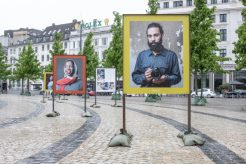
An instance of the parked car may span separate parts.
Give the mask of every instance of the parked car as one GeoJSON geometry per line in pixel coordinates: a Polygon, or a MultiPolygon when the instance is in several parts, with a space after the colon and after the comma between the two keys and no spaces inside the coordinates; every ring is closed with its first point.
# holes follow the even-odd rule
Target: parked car
{"type": "MultiPolygon", "coordinates": [[[[123,95],[123,91],[122,90],[118,90],[117,89],[116,94],[120,94],[122,96],[123,95]]],[[[112,94],[112,97],[115,93],[116,92],[112,92],[111,96],[112,94]]]]}
{"type": "MultiPolygon", "coordinates": [[[[201,96],[201,90],[202,92],[202,93],[204,97],[213,98],[216,96],[215,91],[214,93],[211,89],[205,88],[201,89],[203,90],[199,89],[197,91],[197,96],[201,96]]],[[[191,97],[195,97],[196,96],[196,92],[194,91],[191,93],[191,97]]]]}
{"type": "Polygon", "coordinates": [[[238,90],[234,90],[235,92],[239,94],[239,96],[246,96],[246,90],[240,89],[236,89],[238,90]]]}
{"type": "Polygon", "coordinates": [[[96,92],[91,90],[92,91],[88,91],[89,96],[95,96],[96,92]]]}
{"type": "Polygon", "coordinates": [[[224,93],[224,97],[227,98],[245,98],[246,96],[246,90],[239,89],[229,92],[224,93]]]}
{"type": "Polygon", "coordinates": [[[236,98],[238,94],[239,93],[233,92],[235,91],[231,91],[229,92],[225,92],[224,95],[225,98],[236,98]]]}

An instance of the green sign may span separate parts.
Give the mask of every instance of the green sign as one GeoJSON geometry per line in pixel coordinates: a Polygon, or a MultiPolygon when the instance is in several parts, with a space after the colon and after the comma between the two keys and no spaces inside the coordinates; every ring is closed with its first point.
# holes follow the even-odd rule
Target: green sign
{"type": "Polygon", "coordinates": [[[85,23],[82,21],[81,28],[84,29],[89,29],[98,27],[102,26],[102,21],[95,19],[91,22],[85,23]]]}

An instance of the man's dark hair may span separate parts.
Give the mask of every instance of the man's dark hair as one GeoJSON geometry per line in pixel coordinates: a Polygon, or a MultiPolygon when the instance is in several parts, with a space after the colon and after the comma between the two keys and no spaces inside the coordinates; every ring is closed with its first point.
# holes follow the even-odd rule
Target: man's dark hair
{"type": "Polygon", "coordinates": [[[164,32],[162,27],[159,23],[153,22],[149,24],[147,28],[146,33],[147,34],[148,29],[154,27],[160,28],[159,29],[159,30],[162,36],[164,32]]]}

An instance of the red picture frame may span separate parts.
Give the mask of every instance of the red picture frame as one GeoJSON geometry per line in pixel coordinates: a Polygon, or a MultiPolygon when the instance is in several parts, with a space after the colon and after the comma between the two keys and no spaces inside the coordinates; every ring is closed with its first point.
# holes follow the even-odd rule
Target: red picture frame
{"type": "Polygon", "coordinates": [[[55,94],[85,94],[86,80],[86,56],[78,55],[54,55],[53,58],[53,63],[54,81],[53,90],[55,94]],[[64,77],[64,66],[67,61],[73,61],[73,66],[77,69],[75,69],[77,72],[77,76],[76,81],[75,79],[73,83],[67,83],[66,85],[67,80],[68,79],[64,77]],[[61,82],[58,80],[62,80],[65,79],[65,81],[62,85],[61,82]]]}

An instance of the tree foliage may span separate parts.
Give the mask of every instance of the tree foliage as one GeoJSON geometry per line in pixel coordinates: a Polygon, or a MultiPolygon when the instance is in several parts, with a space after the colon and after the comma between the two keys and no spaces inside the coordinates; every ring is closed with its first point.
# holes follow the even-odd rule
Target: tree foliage
{"type": "Polygon", "coordinates": [[[87,36],[86,40],[85,40],[82,54],[86,56],[86,77],[89,78],[94,78],[96,73],[96,69],[99,64],[99,60],[98,56],[95,51],[94,46],[92,42],[93,34],[91,31],[87,36]]]}
{"type": "Polygon", "coordinates": [[[218,32],[214,29],[212,24],[213,20],[212,16],[215,10],[215,8],[213,8],[209,9],[206,5],[205,0],[195,0],[195,7],[191,14],[190,30],[191,32],[191,65],[192,71],[199,73],[206,73],[211,71],[218,72],[223,71],[219,63],[227,60],[229,59],[219,56],[217,56],[215,52],[219,50],[219,49],[216,44],[220,41],[217,38],[218,32]]]}
{"type": "Polygon", "coordinates": [[[19,56],[19,60],[18,58],[16,65],[15,63],[16,68],[16,72],[15,70],[14,74],[17,80],[24,78],[25,78],[25,71],[24,73],[25,69],[25,64],[24,66],[25,59],[23,58],[27,57],[25,55],[26,49],[27,48],[23,47],[22,51],[19,56]]]}
{"type": "Polygon", "coordinates": [[[148,5],[149,9],[145,11],[148,13],[146,14],[151,14],[152,15],[156,14],[159,7],[159,5],[158,0],[148,0],[148,5]]]}
{"type": "MultiPolygon", "coordinates": [[[[234,43],[234,47],[235,45],[233,52],[234,53],[236,54],[236,59],[235,63],[237,64],[236,69],[236,70],[240,70],[244,68],[246,68],[246,8],[244,8],[241,14],[243,18],[243,23],[236,31],[236,32],[238,36],[238,41],[234,43]]],[[[246,6],[246,0],[242,0],[243,5],[246,6]]]]}
{"type": "Polygon", "coordinates": [[[24,60],[25,66],[25,70],[26,78],[31,80],[35,80],[39,78],[40,77],[42,72],[41,73],[41,68],[40,64],[41,65],[37,58],[35,53],[33,49],[31,44],[28,44],[25,54],[24,60]]]}
{"type": "Polygon", "coordinates": [[[228,60],[228,58],[217,56],[215,52],[219,50],[219,49],[216,44],[220,41],[217,39],[218,33],[213,27],[213,18],[212,16],[215,10],[215,7],[209,9],[206,4],[205,0],[195,0],[195,7],[190,16],[191,20],[190,21],[190,33],[191,38],[190,42],[191,48],[191,69],[195,76],[195,89],[197,89],[197,85],[196,79],[197,81],[197,75],[200,74],[202,78],[202,87],[205,87],[205,84],[204,75],[209,72],[223,72],[223,70],[220,64],[220,62],[222,62],[228,60]]]}
{"type": "Polygon", "coordinates": [[[16,69],[16,71],[14,73],[15,79],[20,80],[21,78],[22,82],[22,85],[21,89],[22,87],[22,92],[20,93],[24,93],[23,86],[23,82],[25,78],[25,59],[26,55],[25,57],[26,48],[24,46],[22,50],[22,51],[19,56],[19,60],[18,58],[16,65],[15,63],[16,69]]]}
{"type": "Polygon", "coordinates": [[[46,66],[46,71],[48,72],[52,72],[53,70],[53,56],[56,55],[60,55],[65,54],[65,49],[63,49],[62,36],[64,35],[61,33],[57,33],[57,31],[54,35],[54,42],[52,46],[52,50],[49,51],[49,52],[51,56],[50,64],[46,66]]]}
{"type": "Polygon", "coordinates": [[[11,73],[10,69],[9,71],[8,69],[10,66],[10,65],[6,63],[6,56],[2,45],[0,42],[0,80],[6,80],[11,73]]]}
{"type": "Polygon", "coordinates": [[[29,80],[34,80],[38,79],[41,75],[41,73],[40,62],[39,62],[33,49],[31,44],[28,44],[27,48],[24,47],[16,64],[16,70],[14,74],[16,79],[22,79],[22,81],[25,79],[27,79],[27,90],[29,93],[29,80]]]}
{"type": "Polygon", "coordinates": [[[117,76],[118,78],[122,77],[123,73],[123,31],[122,20],[122,16],[117,12],[113,12],[115,19],[114,17],[114,22],[111,28],[111,30],[113,37],[108,48],[108,49],[105,50],[106,59],[104,60],[103,65],[105,67],[112,67],[116,68],[117,72],[117,76]]]}

